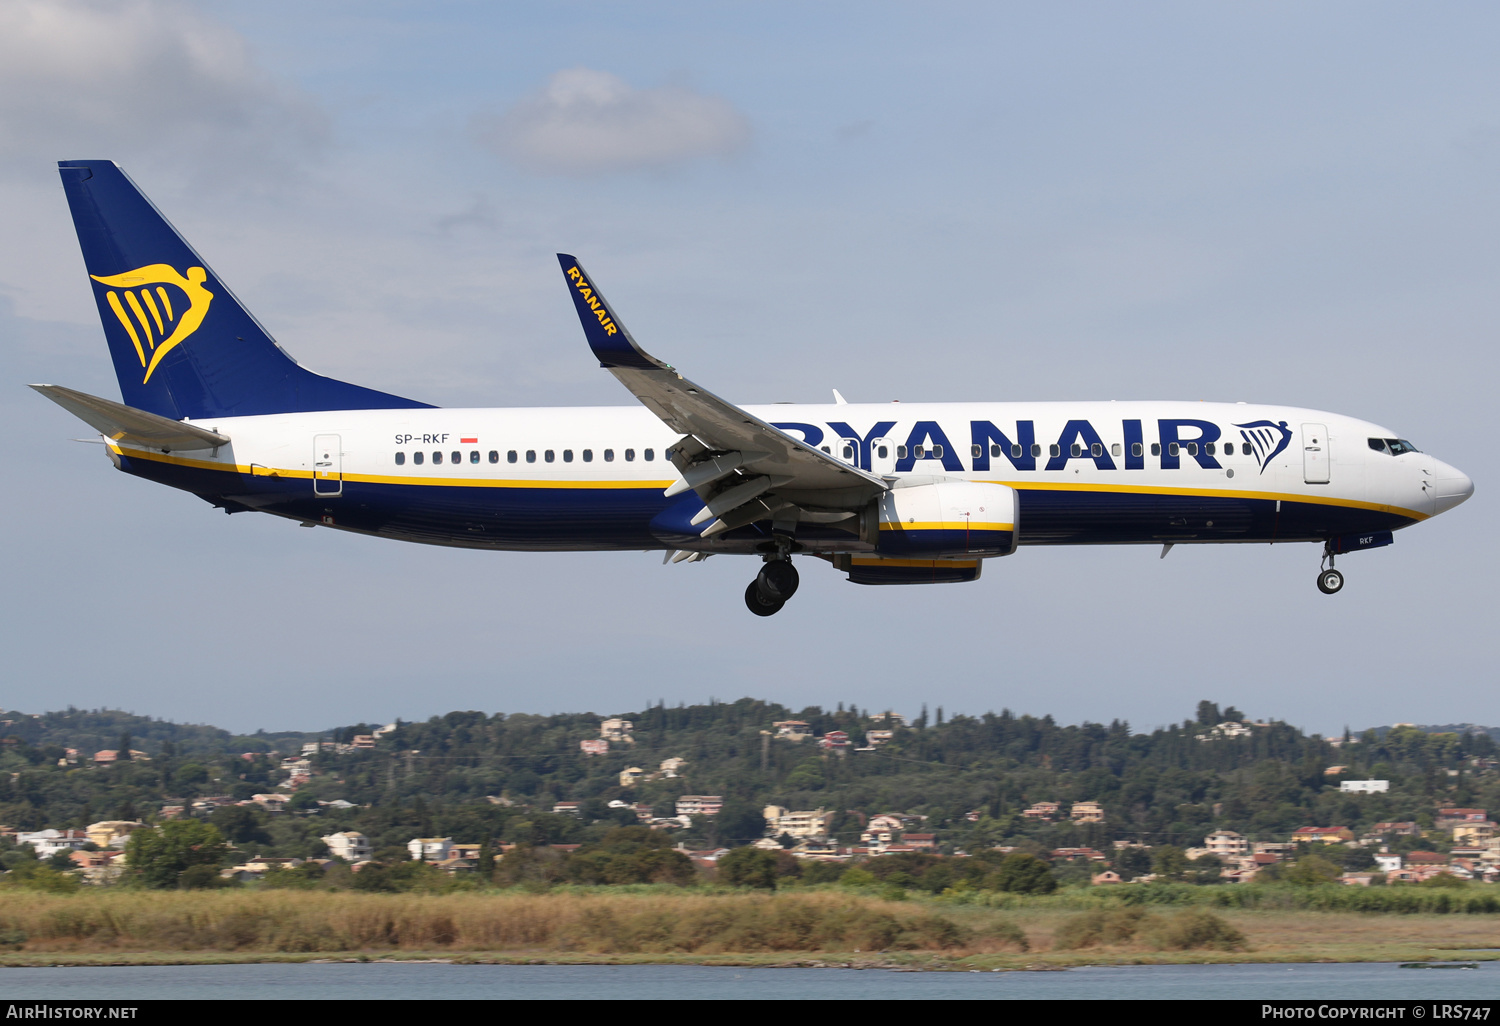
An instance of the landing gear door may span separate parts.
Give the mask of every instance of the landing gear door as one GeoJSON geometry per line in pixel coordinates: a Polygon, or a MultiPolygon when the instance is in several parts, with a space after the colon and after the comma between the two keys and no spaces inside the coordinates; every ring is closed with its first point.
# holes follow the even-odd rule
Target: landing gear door
{"type": "Polygon", "coordinates": [[[1304,481],[1309,484],[1325,484],[1330,482],[1330,458],[1331,454],[1326,425],[1305,423],[1302,426],[1302,437],[1304,460],[1304,481]]]}
{"type": "Polygon", "coordinates": [[[896,457],[894,444],[888,438],[878,438],[871,441],[870,446],[870,472],[878,476],[889,476],[894,474],[896,457]]]}
{"type": "Polygon", "coordinates": [[[339,496],[342,490],[341,439],[340,435],[316,435],[314,444],[313,475],[314,494],[322,496],[339,496]]]}

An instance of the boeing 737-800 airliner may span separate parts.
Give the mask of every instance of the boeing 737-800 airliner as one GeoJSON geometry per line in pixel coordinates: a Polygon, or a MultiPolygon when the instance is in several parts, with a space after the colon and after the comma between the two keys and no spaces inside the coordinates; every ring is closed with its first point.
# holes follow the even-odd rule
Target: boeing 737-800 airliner
{"type": "Polygon", "coordinates": [[[675,562],[732,552],[760,558],[761,568],[744,595],[752,613],[777,612],[799,585],[793,555],[817,556],[861,585],[947,583],[977,580],[984,560],[1010,555],[1021,545],[1153,544],[1300,542],[1322,543],[1319,589],[1331,594],[1343,587],[1335,556],[1390,544],[1394,532],[1454,507],[1473,494],[1470,478],[1379,425],[1327,412],[1278,406],[1194,402],[900,403],[801,405],[734,406],[640,348],[574,256],[558,258],[593,354],[640,402],[630,407],[448,410],[314,374],[290,359],[115,163],[80,159],[59,166],[124,403],[52,385],[33,386],[100,432],[117,469],[193,493],[227,512],[260,511],[311,524],[408,541],[498,550],[664,549],[675,562]]]}

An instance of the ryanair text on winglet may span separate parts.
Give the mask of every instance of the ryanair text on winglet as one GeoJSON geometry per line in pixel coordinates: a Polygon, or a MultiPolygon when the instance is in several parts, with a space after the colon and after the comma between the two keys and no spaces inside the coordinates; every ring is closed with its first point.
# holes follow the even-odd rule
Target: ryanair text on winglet
{"type": "Polygon", "coordinates": [[[583,277],[578,267],[574,266],[566,272],[569,279],[573,281],[589,308],[594,312],[602,327],[608,335],[614,335],[618,330],[606,307],[597,297],[592,288],[583,277]]]}

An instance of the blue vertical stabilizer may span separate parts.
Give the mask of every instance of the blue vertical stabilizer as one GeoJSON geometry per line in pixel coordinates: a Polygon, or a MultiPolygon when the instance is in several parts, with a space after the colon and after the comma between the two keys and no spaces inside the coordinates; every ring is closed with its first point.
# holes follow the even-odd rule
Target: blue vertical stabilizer
{"type": "Polygon", "coordinates": [[[426,404],[318,375],[301,367],[277,345],[177,231],[112,161],[76,160],[58,164],[125,404],[175,420],[348,409],[428,408],[426,404]]]}

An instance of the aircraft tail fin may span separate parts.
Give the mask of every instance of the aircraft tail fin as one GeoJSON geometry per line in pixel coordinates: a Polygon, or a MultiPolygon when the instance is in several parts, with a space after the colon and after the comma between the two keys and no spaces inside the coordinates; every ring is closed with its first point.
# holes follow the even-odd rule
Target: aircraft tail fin
{"type": "Polygon", "coordinates": [[[312,373],[287,355],[121,169],[109,160],[72,160],[58,164],[125,405],[174,420],[347,409],[421,408],[425,404],[312,373]]]}

